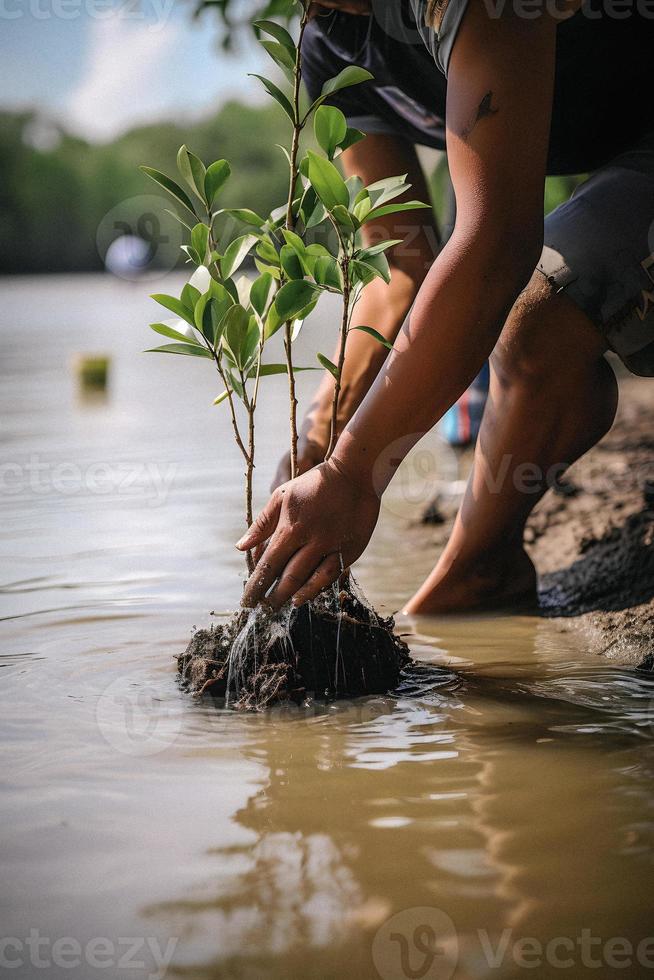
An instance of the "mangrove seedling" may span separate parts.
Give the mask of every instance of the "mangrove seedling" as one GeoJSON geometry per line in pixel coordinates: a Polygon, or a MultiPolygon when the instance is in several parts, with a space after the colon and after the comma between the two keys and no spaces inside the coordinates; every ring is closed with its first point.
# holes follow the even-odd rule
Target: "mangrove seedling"
{"type": "MultiPolygon", "coordinates": [[[[290,0],[283,5],[287,19],[296,13],[299,24],[297,43],[286,26],[269,19],[255,22],[260,42],[285,81],[256,76],[283,111],[288,127],[287,140],[280,147],[288,163],[288,192],[286,200],[265,217],[248,208],[221,208],[221,193],[231,174],[229,163],[221,158],[207,166],[184,145],[177,156],[178,179],[144,166],[143,171],[174,198],[182,213],[174,213],[190,234],[183,250],[194,271],[179,297],[157,293],[153,298],[177,318],[151,324],[152,329],[172,342],[153,349],[158,352],[206,358],[212,362],[223,386],[213,404],[224,404],[230,415],[235,442],[245,461],[245,523],[251,526],[255,456],[255,423],[260,384],[266,376],[288,375],[291,474],[297,475],[297,422],[296,371],[309,369],[294,364],[293,343],[324,293],[339,294],[342,304],[336,363],[320,352],[317,360],[334,378],[329,458],[335,445],[342,373],[353,312],[364,288],[377,277],[391,281],[386,252],[400,241],[390,240],[366,246],[361,231],[367,223],[398,212],[427,207],[419,201],[397,201],[410,188],[405,176],[392,177],[365,187],[358,177],[343,178],[335,163],[338,156],[365,135],[349,126],[342,112],[328,101],[336,91],[372,80],[367,70],[351,65],[326,82],[318,98],[309,103],[302,89],[302,41],[309,19],[309,2],[290,0]],[[265,363],[264,354],[267,340],[283,329],[285,363],[265,363]],[[254,265],[256,275],[238,275],[246,261],[254,265]],[[239,400],[244,407],[246,422],[243,427],[236,407],[239,400]],[[303,134],[312,123],[306,142],[314,145],[302,150],[303,134]]],[[[247,685],[242,655],[244,626],[240,621],[220,634],[229,666],[226,690],[237,674],[240,686],[247,685]],[[241,669],[233,671],[234,648],[240,649],[241,669]]],[[[274,671],[275,682],[263,692],[255,681],[252,696],[257,703],[275,698],[307,674],[306,662],[302,672],[295,669],[294,679],[274,671]]],[[[356,326],[389,349],[392,345],[372,326],[356,326]]],[[[374,617],[363,625],[392,634],[392,626],[374,617]]],[[[389,661],[398,666],[397,642],[395,638],[386,647],[389,661]]],[[[202,690],[216,676],[213,654],[208,677],[200,676],[202,690]]],[[[323,599],[322,612],[329,617],[343,612],[328,607],[332,599],[323,599]]],[[[315,622],[302,642],[315,647],[315,622]]],[[[355,604],[361,626],[362,604],[351,595],[347,601],[355,604]]],[[[271,630],[269,647],[279,646],[279,637],[271,630]]],[[[248,572],[254,569],[254,556],[247,554],[248,572]]],[[[337,675],[328,687],[339,688],[337,675]]],[[[284,671],[289,667],[286,649],[284,671]]]]}

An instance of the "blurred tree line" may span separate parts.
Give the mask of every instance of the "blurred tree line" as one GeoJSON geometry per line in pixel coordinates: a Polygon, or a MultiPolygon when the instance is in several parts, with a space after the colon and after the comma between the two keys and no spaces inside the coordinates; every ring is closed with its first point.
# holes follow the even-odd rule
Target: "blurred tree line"
{"type": "MultiPolygon", "coordinates": [[[[140,163],[155,161],[157,168],[174,174],[177,149],[184,141],[203,159],[229,158],[234,172],[222,200],[224,207],[240,207],[245,199],[255,210],[265,213],[286,195],[287,165],[280,150],[275,147],[283,121],[281,111],[275,106],[259,108],[230,102],[213,117],[189,124],[161,123],[135,128],[109,144],[90,144],[55,128],[31,113],[0,113],[0,170],[4,176],[0,186],[0,273],[100,270],[104,267],[96,246],[96,234],[103,217],[119,203],[134,196],[154,193],[151,181],[137,169],[140,163]]],[[[162,207],[172,206],[162,193],[162,207]]]]}
{"type": "MultiPolygon", "coordinates": [[[[182,125],[166,122],[135,128],[109,144],[91,144],[70,135],[32,113],[0,113],[0,170],[4,176],[0,186],[0,273],[84,271],[102,270],[103,262],[95,242],[101,220],[115,206],[138,195],[153,195],[153,185],[137,168],[145,161],[166,172],[174,174],[177,149],[184,142],[206,161],[224,157],[232,163],[232,174],[222,202],[225,207],[241,207],[244,201],[259,213],[267,213],[286,194],[287,164],[276,144],[285,121],[277,105],[258,107],[229,102],[213,117],[182,125]]],[[[436,212],[442,226],[448,223],[447,167],[443,159],[431,177],[436,212]]],[[[578,181],[574,178],[550,178],[546,190],[546,211],[566,199],[578,181]]],[[[162,194],[162,208],[170,206],[162,194]]]]}

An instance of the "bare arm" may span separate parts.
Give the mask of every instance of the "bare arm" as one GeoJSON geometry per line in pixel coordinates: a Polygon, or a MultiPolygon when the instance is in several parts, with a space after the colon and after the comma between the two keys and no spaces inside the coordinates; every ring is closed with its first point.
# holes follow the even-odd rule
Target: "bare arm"
{"type": "Polygon", "coordinates": [[[454,234],[431,269],[385,368],[336,448],[335,459],[350,476],[381,493],[391,478],[399,460],[396,453],[386,467],[380,463],[386,446],[407,436],[406,450],[428,431],[470,384],[495,345],[509,309],[533,272],[542,248],[543,220],[543,190],[553,88],[555,25],[550,19],[523,20],[513,14],[498,20],[489,19],[482,4],[470,4],[451,58],[447,113],[448,157],[457,203],[457,218],[454,234]]]}
{"type": "Polygon", "coordinates": [[[268,547],[246,590],[246,603],[256,603],[279,578],[270,598],[275,606],[292,597],[296,603],[308,600],[337,578],[341,567],[356,561],[367,545],[379,514],[379,499],[401,459],[468,386],[495,345],[509,309],[530,276],[540,254],[543,230],[543,190],[553,91],[556,23],[546,15],[529,21],[509,9],[498,19],[489,18],[484,5],[471,2],[464,18],[450,61],[447,116],[449,162],[457,200],[457,220],[453,237],[437,258],[384,368],[341,437],[330,461],[279,489],[238,547],[248,548],[269,539],[268,547]],[[403,448],[387,451],[401,439],[403,448]]]}
{"type": "MultiPolygon", "coordinates": [[[[388,253],[392,276],[390,285],[378,279],[367,286],[356,309],[353,325],[372,325],[389,340],[394,342],[438,251],[439,239],[433,215],[429,212],[414,211],[388,217],[364,226],[365,243],[370,245],[389,239],[402,239],[402,243],[388,253]]],[[[366,185],[391,175],[407,173],[411,189],[407,197],[428,200],[429,191],[414,147],[402,138],[388,135],[372,135],[343,153],[343,166],[346,176],[358,175],[366,185]]],[[[387,352],[376,340],[360,331],[352,330],[348,338],[339,407],[339,434],[359,406],[383,365],[387,352]]],[[[323,461],[330,439],[333,379],[326,371],[302,425],[299,442],[299,472],[303,472],[323,461]]],[[[282,461],[274,480],[272,490],[290,478],[290,465],[287,455],[282,461]]]]}

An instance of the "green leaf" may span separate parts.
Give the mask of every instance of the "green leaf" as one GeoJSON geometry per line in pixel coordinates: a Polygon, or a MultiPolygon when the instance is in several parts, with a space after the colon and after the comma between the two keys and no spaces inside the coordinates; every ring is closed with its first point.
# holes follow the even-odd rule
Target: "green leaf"
{"type": "Polygon", "coordinates": [[[265,219],[258,215],[257,213],[250,209],[223,209],[215,213],[217,214],[227,214],[246,224],[261,228],[265,223],[265,219]]]}
{"type": "Polygon", "coordinates": [[[369,247],[362,249],[355,253],[354,257],[363,261],[368,261],[370,257],[383,253],[395,246],[402,243],[404,239],[396,239],[394,240],[386,240],[369,247]]]}
{"type": "Polygon", "coordinates": [[[317,358],[321,365],[332,374],[332,375],[337,381],[339,378],[339,373],[338,369],[334,363],[328,358],[324,355],[318,352],[317,358]]]}
{"type": "Polygon", "coordinates": [[[372,80],[374,76],[367,70],[357,66],[348,66],[336,76],[328,80],[323,86],[321,96],[328,96],[342,89],[366,82],[372,80]]]}
{"type": "Polygon", "coordinates": [[[220,160],[211,164],[207,169],[204,181],[204,191],[208,205],[212,206],[218,194],[232,173],[229,163],[225,160],[220,160]]]}
{"type": "Polygon", "coordinates": [[[279,314],[275,300],[270,307],[266,319],[264,329],[264,336],[267,341],[284,325],[285,321],[279,314]]]}
{"type": "Polygon", "coordinates": [[[366,134],[356,128],[348,127],[345,137],[340,143],[340,148],[342,152],[359,142],[366,138],[366,134]]]}
{"type": "Polygon", "coordinates": [[[306,251],[306,247],[301,237],[291,230],[282,229],[282,233],[286,243],[294,248],[298,255],[303,256],[306,251]]]}
{"type": "Polygon", "coordinates": [[[174,340],[192,344],[199,346],[201,346],[196,339],[188,334],[182,332],[165,323],[153,323],[149,326],[154,332],[174,340]]]}
{"type": "Polygon", "coordinates": [[[339,108],[323,105],[317,109],[314,120],[314,130],[317,142],[325,152],[331,161],[334,157],[336,150],[347,135],[347,124],[345,116],[339,108]]]}
{"type": "Polygon", "coordinates": [[[146,352],[155,352],[202,357],[213,359],[211,353],[203,347],[186,343],[173,343],[156,348],[147,350],[146,352]]]}
{"type": "Polygon", "coordinates": [[[268,238],[264,238],[259,241],[255,253],[267,263],[278,266],[280,261],[278,252],[272,243],[268,238]]]}
{"type": "Polygon", "coordinates": [[[202,263],[207,256],[210,230],[208,226],[203,223],[199,223],[194,226],[191,233],[191,240],[192,246],[197,254],[201,257],[202,263]]]}
{"type": "Polygon", "coordinates": [[[359,229],[359,223],[357,218],[349,212],[347,207],[338,204],[332,211],[332,216],[346,234],[353,234],[359,229]]]}
{"type": "Polygon", "coordinates": [[[283,323],[292,320],[314,299],[320,290],[317,286],[305,280],[297,280],[285,284],[278,293],[274,305],[279,316],[283,323]]]}
{"type": "Polygon", "coordinates": [[[192,226],[180,216],[178,212],[167,208],[163,208],[164,212],[168,214],[175,219],[184,227],[191,233],[192,226]]]}
{"type": "Polygon", "coordinates": [[[364,326],[355,326],[353,329],[363,332],[371,336],[383,346],[390,351],[393,350],[393,344],[386,339],[383,335],[372,327],[364,326]]]}
{"type": "Polygon", "coordinates": [[[222,283],[222,285],[232,299],[235,304],[239,303],[240,299],[237,287],[232,278],[225,278],[222,283]]]}
{"type": "Polygon", "coordinates": [[[386,205],[378,208],[374,208],[361,222],[363,224],[381,217],[397,213],[402,213],[408,211],[420,209],[430,209],[431,205],[416,201],[411,201],[402,203],[386,205]]]}
{"type": "Polygon", "coordinates": [[[247,256],[250,250],[258,240],[257,235],[247,234],[234,240],[228,247],[221,261],[221,272],[224,279],[230,278],[240,267],[247,256]]]}
{"type": "Polygon", "coordinates": [[[267,52],[273,60],[285,73],[289,81],[293,82],[293,75],[295,68],[295,57],[282,45],[275,41],[261,40],[260,44],[267,52]]]}
{"type": "Polygon", "coordinates": [[[203,323],[206,323],[207,327],[210,331],[214,348],[218,348],[224,329],[224,323],[226,314],[230,308],[234,305],[235,301],[231,294],[224,285],[212,280],[210,289],[211,305],[209,314],[211,318],[210,324],[205,320],[206,312],[203,316],[203,323]]]}
{"type": "Polygon", "coordinates": [[[309,177],[312,185],[323,204],[330,212],[339,205],[347,208],[349,204],[349,194],[348,189],[341,175],[333,164],[309,150],[309,177]]]}
{"type": "Polygon", "coordinates": [[[315,242],[317,243],[312,243],[307,246],[305,251],[307,256],[312,256],[315,258],[323,257],[336,258],[324,244],[315,242]]]}
{"type": "Polygon", "coordinates": [[[181,300],[184,305],[189,311],[193,311],[198,300],[201,294],[199,290],[188,282],[183,288],[181,294],[181,300]]]}
{"type": "Polygon", "coordinates": [[[330,256],[326,257],[323,256],[316,259],[313,269],[313,276],[317,284],[324,287],[341,293],[343,290],[343,284],[342,273],[336,260],[330,256]]]}
{"type": "Polygon", "coordinates": [[[224,298],[217,298],[209,293],[202,296],[195,307],[195,316],[196,326],[210,343],[216,348],[223,333],[226,314],[233,305],[231,298],[224,289],[224,298]]]}
{"type": "Polygon", "coordinates": [[[223,337],[233,355],[236,362],[239,367],[243,368],[243,360],[241,356],[241,352],[243,347],[246,342],[250,323],[250,314],[239,304],[234,304],[227,312],[223,321],[223,337]]]}
{"type": "MultiPolygon", "coordinates": [[[[259,376],[262,377],[280,375],[288,373],[288,368],[286,363],[279,363],[277,364],[272,364],[260,365],[259,370],[259,376]]],[[[310,371],[319,370],[318,368],[312,367],[306,367],[294,365],[293,368],[294,373],[301,371],[310,371]]],[[[251,371],[252,376],[256,373],[256,368],[251,371]]]]}
{"type": "Polygon", "coordinates": [[[271,36],[284,47],[293,58],[293,62],[296,56],[297,50],[296,46],[289,32],[283,27],[275,22],[268,20],[260,20],[254,22],[253,26],[258,30],[271,36]]]}
{"type": "Polygon", "coordinates": [[[407,183],[407,174],[397,176],[380,180],[369,185],[366,188],[374,208],[378,207],[389,202],[411,188],[411,184],[407,183]]]}
{"type": "Polygon", "coordinates": [[[281,273],[279,268],[267,264],[255,257],[255,265],[259,273],[262,275],[268,274],[277,280],[281,280],[281,273]]]}
{"type": "Polygon", "coordinates": [[[281,266],[287,278],[291,280],[300,280],[304,278],[306,271],[295,249],[290,245],[284,245],[281,250],[280,257],[281,266]]]}
{"type": "Polygon", "coordinates": [[[391,275],[388,261],[383,251],[377,254],[369,255],[365,260],[362,258],[358,261],[362,261],[367,266],[375,270],[378,274],[386,283],[390,283],[391,275]]]}
{"type": "Polygon", "coordinates": [[[192,213],[195,215],[194,207],[192,201],[186,193],[176,182],[166,175],[155,169],[141,165],[140,170],[162,187],[192,213]]]}
{"type": "Polygon", "coordinates": [[[252,307],[260,317],[264,316],[270,304],[275,288],[275,280],[271,274],[267,273],[262,273],[252,284],[250,295],[250,302],[252,307]]]}
{"type": "Polygon", "coordinates": [[[369,81],[374,78],[367,70],[354,66],[348,66],[336,76],[328,80],[323,86],[321,94],[313,103],[309,110],[309,114],[317,109],[334,93],[344,88],[364,82],[369,81]]]}
{"type": "Polygon", "coordinates": [[[367,263],[356,259],[352,261],[350,266],[351,276],[351,281],[354,283],[358,281],[366,285],[374,279],[378,277],[383,279],[386,283],[390,283],[390,270],[385,256],[382,254],[371,257],[367,263]]]}
{"type": "MultiPolygon", "coordinates": [[[[275,334],[287,321],[280,316],[274,301],[268,313],[265,324],[264,337],[267,340],[275,334]]],[[[303,321],[312,313],[316,306],[318,301],[318,296],[315,296],[310,302],[298,312],[294,319],[291,333],[292,341],[296,338],[303,321]]]]}
{"type": "Polygon", "coordinates": [[[278,103],[292,122],[295,123],[295,115],[293,107],[287,96],[271,81],[255,73],[251,73],[252,76],[260,80],[268,92],[278,103]]]}
{"type": "Polygon", "coordinates": [[[359,222],[363,223],[372,209],[372,203],[368,194],[364,189],[356,200],[353,208],[353,212],[359,222]]]}
{"type": "Polygon", "coordinates": [[[188,257],[191,262],[197,266],[202,265],[202,259],[191,245],[182,245],[181,249],[188,257]]]}
{"type": "Polygon", "coordinates": [[[362,179],[357,175],[352,175],[346,179],[346,186],[348,187],[349,197],[349,207],[351,208],[356,204],[359,199],[359,196],[364,188],[362,179]]]}
{"type": "Polygon", "coordinates": [[[186,147],[186,145],[182,145],[178,151],[177,160],[178,169],[181,175],[187,184],[198,196],[205,204],[205,190],[204,186],[206,169],[201,160],[186,147]]]}
{"type": "Polygon", "coordinates": [[[193,309],[187,307],[183,301],[172,296],[164,294],[152,294],[151,298],[160,305],[169,310],[184,320],[191,325],[194,325],[193,309]]]}
{"type": "Polygon", "coordinates": [[[260,327],[256,317],[250,316],[248,327],[242,341],[238,356],[239,365],[246,375],[250,368],[257,362],[258,358],[261,335],[260,327]]]}

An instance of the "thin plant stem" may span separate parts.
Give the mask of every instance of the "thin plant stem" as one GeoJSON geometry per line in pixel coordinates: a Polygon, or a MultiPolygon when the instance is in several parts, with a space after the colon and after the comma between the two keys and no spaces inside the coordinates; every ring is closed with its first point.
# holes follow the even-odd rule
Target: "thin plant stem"
{"type": "MultiPolygon", "coordinates": [[[[222,352],[212,345],[207,345],[213,356],[220,376],[227,392],[227,398],[235,441],[242,454],[246,464],[245,481],[245,522],[247,528],[251,527],[253,520],[253,477],[255,465],[255,439],[254,420],[258,391],[263,337],[263,333],[259,348],[259,354],[254,395],[251,401],[247,397],[245,379],[241,371],[241,381],[243,388],[245,405],[248,416],[248,446],[246,447],[240,432],[233,398],[232,389],[222,363],[222,352]]],[[[247,572],[251,575],[255,568],[255,561],[252,553],[249,549],[246,553],[247,572]]],[[[209,211],[207,217],[210,233],[211,250],[217,248],[212,231],[212,216],[209,211]]]]}
{"type": "Polygon", "coordinates": [[[325,455],[325,462],[330,458],[334,450],[338,435],[337,429],[339,404],[341,389],[341,381],[346,353],[346,346],[350,322],[350,298],[351,294],[349,278],[349,258],[346,253],[341,259],[341,268],[343,275],[343,308],[340,332],[340,340],[337,366],[337,375],[334,380],[334,390],[333,395],[329,446],[325,455]]]}
{"type": "MultiPolygon", "coordinates": [[[[244,402],[248,417],[248,455],[246,460],[245,487],[246,515],[246,523],[248,528],[253,524],[253,486],[255,450],[255,414],[256,404],[254,398],[250,400],[245,389],[245,378],[241,370],[240,377],[244,392],[244,402]]],[[[249,549],[246,554],[246,559],[249,573],[253,574],[255,567],[254,555],[249,549]]]]}
{"type": "MultiPolygon", "coordinates": [[[[309,3],[305,3],[301,20],[295,65],[293,75],[293,95],[292,102],[294,114],[293,130],[289,166],[289,186],[287,202],[285,227],[289,232],[295,229],[295,216],[293,210],[293,201],[299,172],[297,162],[301,133],[306,121],[300,119],[300,100],[302,69],[302,58],[301,47],[308,20],[309,3]]],[[[296,382],[292,354],[292,322],[285,323],[284,334],[284,345],[288,377],[290,412],[289,420],[290,428],[290,470],[291,480],[296,477],[298,469],[297,461],[298,445],[296,382]]]]}

